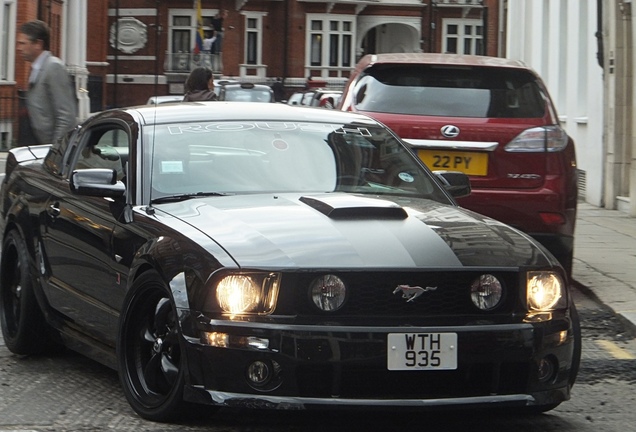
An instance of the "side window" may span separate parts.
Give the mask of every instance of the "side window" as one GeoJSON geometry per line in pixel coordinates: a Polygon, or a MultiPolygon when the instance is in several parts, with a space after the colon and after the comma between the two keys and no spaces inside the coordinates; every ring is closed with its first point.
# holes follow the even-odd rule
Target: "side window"
{"type": "Polygon", "coordinates": [[[68,161],[72,160],[73,146],[71,145],[79,128],[75,128],[67,133],[63,138],[56,143],[52,145],[50,150],[44,160],[43,166],[52,174],[59,176],[63,176],[64,168],[68,166],[68,161]]]}
{"type": "Polygon", "coordinates": [[[75,169],[100,168],[108,168],[117,171],[117,180],[122,180],[125,175],[126,164],[128,157],[128,137],[124,130],[118,129],[96,129],[86,137],[76,162],[75,169]]]}

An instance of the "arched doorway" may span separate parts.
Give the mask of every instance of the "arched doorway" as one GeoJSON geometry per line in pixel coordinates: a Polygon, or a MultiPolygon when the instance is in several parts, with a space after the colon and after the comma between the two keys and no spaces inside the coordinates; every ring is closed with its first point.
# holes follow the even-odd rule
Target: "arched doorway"
{"type": "Polygon", "coordinates": [[[421,27],[421,23],[419,19],[415,17],[389,17],[367,16],[360,16],[358,19],[358,39],[357,44],[359,57],[366,54],[410,52],[420,52],[421,27]]]}

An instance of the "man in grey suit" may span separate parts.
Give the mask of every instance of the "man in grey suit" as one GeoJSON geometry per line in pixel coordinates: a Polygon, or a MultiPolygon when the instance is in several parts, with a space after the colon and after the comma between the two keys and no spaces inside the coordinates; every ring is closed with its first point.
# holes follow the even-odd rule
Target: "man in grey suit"
{"type": "Polygon", "coordinates": [[[29,80],[29,89],[27,93],[26,102],[31,129],[38,144],[51,144],[77,125],[77,100],[71,79],[62,60],[52,55],[50,51],[50,30],[47,24],[38,20],[25,22],[20,28],[17,38],[17,49],[25,61],[31,62],[31,72],[29,80]]]}

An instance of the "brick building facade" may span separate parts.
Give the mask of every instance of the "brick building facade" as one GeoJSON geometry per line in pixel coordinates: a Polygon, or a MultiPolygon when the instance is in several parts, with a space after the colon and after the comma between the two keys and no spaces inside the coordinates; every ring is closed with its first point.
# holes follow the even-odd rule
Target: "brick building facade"
{"type": "Polygon", "coordinates": [[[222,10],[229,12],[223,23],[223,43],[221,52],[194,54],[195,37],[198,27],[198,0],[0,0],[0,20],[8,26],[0,36],[0,73],[0,112],[0,146],[8,147],[16,141],[15,109],[4,108],[8,104],[16,104],[18,91],[25,88],[30,65],[15,55],[15,37],[20,24],[38,17],[52,27],[52,52],[67,62],[76,81],[81,115],[111,107],[143,104],[153,95],[182,94],[185,80],[192,69],[200,64],[212,67],[218,77],[228,77],[260,83],[271,83],[278,77],[282,78],[288,94],[303,87],[308,76],[330,87],[342,87],[355,63],[363,54],[387,52],[455,52],[500,56],[502,51],[500,16],[504,16],[501,0],[439,0],[428,2],[415,0],[200,0],[201,22],[203,31],[212,31],[215,15],[222,10]],[[88,94],[90,109],[81,110],[81,104],[88,94]],[[86,52],[79,55],[74,51],[79,43],[86,52]],[[78,18],[86,22],[74,23],[78,18]]]}
{"type": "MultiPolygon", "coordinates": [[[[143,103],[154,94],[178,94],[183,92],[183,83],[192,68],[200,64],[211,65],[218,76],[237,78],[262,83],[271,83],[277,77],[282,77],[288,93],[303,87],[308,75],[333,87],[341,87],[359,57],[365,53],[431,51],[499,55],[499,0],[455,0],[435,1],[429,6],[419,0],[385,1],[248,0],[201,0],[201,12],[204,30],[210,30],[216,13],[225,8],[229,13],[224,21],[224,40],[221,54],[197,56],[193,54],[197,24],[196,2],[189,0],[158,1],[128,0],[125,7],[118,7],[118,1],[109,0],[109,33],[120,30],[126,32],[118,49],[108,34],[103,37],[110,40],[108,46],[105,106],[118,106],[143,103]]],[[[88,44],[99,43],[91,36],[88,44]]]]}

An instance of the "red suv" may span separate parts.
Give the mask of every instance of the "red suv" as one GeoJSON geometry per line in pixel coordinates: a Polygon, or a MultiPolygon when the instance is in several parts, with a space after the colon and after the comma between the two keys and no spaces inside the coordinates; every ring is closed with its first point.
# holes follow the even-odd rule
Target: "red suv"
{"type": "Polygon", "coordinates": [[[561,262],[567,272],[571,274],[577,199],[577,179],[574,142],[559,124],[557,113],[545,86],[537,74],[521,62],[500,58],[446,54],[380,54],[364,56],[358,63],[346,86],[339,109],[364,113],[384,123],[409,144],[431,170],[461,171],[469,175],[473,190],[471,195],[457,200],[460,205],[518,228],[538,240],[561,262]]]}

